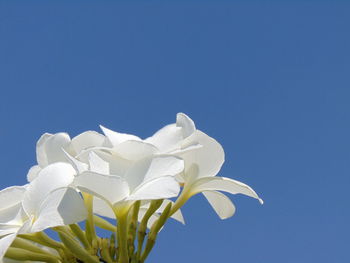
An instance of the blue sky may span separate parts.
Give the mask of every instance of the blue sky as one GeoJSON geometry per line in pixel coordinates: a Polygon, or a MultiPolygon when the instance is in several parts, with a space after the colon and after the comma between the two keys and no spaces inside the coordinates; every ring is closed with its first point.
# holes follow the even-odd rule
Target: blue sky
{"type": "Polygon", "coordinates": [[[25,183],[27,169],[35,163],[35,143],[42,133],[65,131],[73,136],[85,130],[98,130],[99,123],[118,131],[134,133],[145,138],[164,125],[175,121],[176,112],[184,112],[193,118],[198,127],[221,142],[226,152],[226,160],[220,175],[243,181],[253,187],[266,202],[262,207],[256,200],[241,196],[231,196],[237,207],[237,215],[221,222],[202,197],[194,197],[184,208],[186,227],[170,221],[161,234],[148,262],[211,262],[270,263],[349,262],[350,228],[349,190],[350,180],[350,105],[350,33],[350,5],[345,2],[292,1],[288,2],[267,1],[241,2],[147,2],[82,1],[40,2],[0,1],[0,111],[1,187],[25,183]]]}

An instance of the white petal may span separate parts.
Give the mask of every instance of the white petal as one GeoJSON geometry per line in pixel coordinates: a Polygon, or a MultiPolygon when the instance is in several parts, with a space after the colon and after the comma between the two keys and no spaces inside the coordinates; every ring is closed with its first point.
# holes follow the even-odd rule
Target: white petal
{"type": "Polygon", "coordinates": [[[177,196],[180,190],[180,186],[173,176],[163,176],[165,177],[160,177],[149,181],[141,185],[133,191],[133,193],[126,200],[147,200],[162,199],[169,198],[177,196]]]}
{"type": "Polygon", "coordinates": [[[49,138],[53,136],[53,134],[48,133],[44,133],[39,139],[37,142],[36,147],[36,151],[37,163],[42,167],[44,167],[48,165],[48,163],[45,146],[46,142],[49,138]]]}
{"type": "Polygon", "coordinates": [[[109,164],[101,158],[95,153],[94,152],[90,152],[89,155],[89,159],[90,169],[93,173],[94,172],[102,174],[109,174],[109,164]]]}
{"type": "Polygon", "coordinates": [[[102,150],[94,150],[94,151],[102,160],[106,161],[109,165],[109,174],[113,174],[123,176],[130,168],[134,162],[135,161],[127,160],[116,154],[114,154],[114,152],[110,150],[106,152],[102,150]]]}
{"type": "Polygon", "coordinates": [[[161,156],[157,156],[153,158],[146,158],[139,161],[134,164],[126,173],[125,178],[127,180],[131,190],[132,191],[142,183],[159,177],[166,176],[174,176],[182,172],[184,168],[184,164],[183,160],[179,158],[174,156],[163,155],[161,156]]]}
{"type": "Polygon", "coordinates": [[[235,212],[235,206],[227,196],[219,192],[215,191],[203,191],[202,193],[206,198],[217,214],[221,219],[226,219],[232,216],[235,212]]]}
{"type": "Polygon", "coordinates": [[[125,180],[118,176],[108,175],[104,175],[92,172],[87,171],[77,176],[74,183],[81,191],[94,195],[100,198],[105,200],[111,204],[114,204],[122,200],[129,195],[129,188],[125,180]]]}
{"type": "Polygon", "coordinates": [[[3,237],[0,240],[0,258],[1,260],[4,256],[7,250],[10,246],[16,237],[17,235],[17,233],[13,233],[3,237]]]}
{"type": "Polygon", "coordinates": [[[0,223],[13,224],[18,225],[22,224],[22,218],[26,217],[25,216],[25,214],[22,208],[22,204],[21,203],[17,203],[17,204],[10,207],[4,208],[1,209],[0,214],[0,223]]]}
{"type": "Polygon", "coordinates": [[[138,141],[142,140],[138,137],[134,135],[129,134],[121,133],[116,132],[109,129],[100,125],[100,127],[101,129],[108,139],[111,145],[112,146],[116,146],[119,144],[129,140],[134,140],[138,141]]]}
{"type": "Polygon", "coordinates": [[[177,127],[176,124],[171,124],[164,127],[155,133],[153,136],[146,139],[145,142],[155,145],[159,150],[162,153],[166,153],[174,150],[178,148],[183,139],[183,135],[181,127],[177,127]]]}
{"type": "Polygon", "coordinates": [[[24,186],[11,186],[0,191],[0,210],[2,210],[13,206],[19,203],[23,200],[26,189],[24,186]]]}
{"type": "Polygon", "coordinates": [[[138,160],[152,155],[159,151],[158,150],[154,145],[140,141],[130,140],[123,142],[114,147],[114,152],[118,154],[125,159],[132,160],[138,160]]]}
{"type": "Polygon", "coordinates": [[[193,133],[195,132],[196,128],[194,123],[192,119],[187,116],[186,114],[182,113],[178,113],[177,115],[176,124],[177,126],[182,128],[182,133],[184,138],[188,137],[189,136],[193,133]]]}
{"type": "Polygon", "coordinates": [[[37,218],[33,224],[31,232],[38,232],[51,227],[67,225],[79,222],[87,218],[87,212],[85,208],[83,200],[77,191],[71,188],[62,188],[51,192],[41,205],[39,213],[37,218]]]}
{"type": "Polygon", "coordinates": [[[186,115],[182,113],[177,113],[176,124],[171,124],[164,127],[158,131],[152,136],[146,139],[145,141],[154,145],[159,149],[160,153],[170,153],[168,152],[179,150],[184,139],[192,134],[196,129],[193,121],[186,115]]]}
{"type": "Polygon", "coordinates": [[[184,168],[184,161],[181,159],[177,157],[173,156],[168,156],[164,155],[162,156],[158,156],[152,159],[144,180],[146,181],[159,177],[166,175],[174,176],[182,172],[184,168]]]}
{"type": "Polygon", "coordinates": [[[229,192],[227,193],[236,194],[242,194],[258,199],[262,204],[262,200],[261,200],[253,189],[247,185],[243,183],[229,178],[221,177],[206,177],[198,179],[192,186],[191,189],[192,194],[193,193],[198,193],[209,190],[220,191],[229,192]]]}
{"type": "Polygon", "coordinates": [[[4,224],[0,223],[0,237],[10,234],[17,233],[21,226],[22,225],[18,225],[4,224]]]}
{"type": "Polygon", "coordinates": [[[73,181],[76,172],[70,164],[66,163],[54,163],[42,169],[38,176],[30,183],[24,196],[23,206],[27,214],[36,214],[38,211],[41,204],[45,199],[49,193],[56,189],[69,186],[73,181]]]}
{"type": "MultiPolygon", "coordinates": [[[[70,153],[71,152],[70,145],[70,138],[68,134],[66,133],[57,133],[47,138],[43,146],[43,149],[46,155],[47,159],[47,163],[45,166],[52,163],[59,162],[66,162],[66,158],[64,152],[61,150],[63,149],[70,153]]],[[[43,167],[40,163],[38,164],[43,167]]]]}
{"type": "Polygon", "coordinates": [[[39,165],[35,165],[33,166],[32,166],[29,170],[27,174],[27,181],[30,182],[36,178],[38,174],[41,170],[42,169],[39,165]]]}
{"type": "Polygon", "coordinates": [[[89,167],[88,164],[85,163],[80,161],[74,157],[72,156],[64,150],[62,149],[65,155],[67,160],[73,167],[77,173],[81,173],[88,170],[89,167]]]}
{"type": "Polygon", "coordinates": [[[203,147],[201,144],[194,142],[189,142],[186,140],[184,141],[183,141],[181,146],[178,148],[172,151],[168,152],[168,154],[174,155],[178,155],[183,154],[187,152],[195,150],[200,148],[203,147]]]}
{"type": "Polygon", "coordinates": [[[202,147],[189,151],[177,154],[185,161],[186,171],[190,168],[192,164],[197,164],[199,168],[199,177],[214,176],[218,173],[221,167],[224,162],[224,151],[221,145],[214,139],[210,137],[204,133],[196,129],[195,133],[188,137],[184,143],[189,144],[190,142],[194,142],[199,143],[202,147]]]}
{"type": "Polygon", "coordinates": [[[115,215],[110,205],[104,200],[97,197],[94,197],[93,200],[93,212],[101,216],[107,217],[113,219],[115,219],[115,215]]]}
{"type": "Polygon", "coordinates": [[[101,134],[94,131],[86,131],[73,138],[71,142],[73,148],[78,155],[81,151],[82,151],[92,147],[98,147],[102,146],[105,140],[105,136],[101,134]]]}

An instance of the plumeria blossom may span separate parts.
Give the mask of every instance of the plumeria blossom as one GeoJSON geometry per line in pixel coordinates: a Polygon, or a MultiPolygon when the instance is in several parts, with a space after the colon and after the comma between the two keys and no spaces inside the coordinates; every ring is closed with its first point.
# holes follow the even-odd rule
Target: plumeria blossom
{"type": "Polygon", "coordinates": [[[229,178],[217,176],[225,160],[224,150],[218,141],[196,128],[194,121],[183,113],[177,113],[176,122],[165,126],[148,138],[143,139],[135,135],[117,132],[100,125],[103,134],[93,131],[86,131],[72,138],[66,133],[62,132],[53,134],[45,133],[38,141],[36,147],[37,164],[28,170],[27,179],[29,184],[22,186],[13,186],[0,191],[0,262],[8,263],[19,262],[48,262],[58,263],[71,262],[144,263],[155,243],[157,235],[164,227],[165,222],[171,217],[184,224],[184,218],[180,209],[192,196],[202,193],[221,219],[230,218],[235,212],[235,206],[226,194],[242,194],[262,201],[253,189],[244,183],[229,178]],[[95,226],[114,232],[109,239],[97,237],[95,226]],[[61,242],[52,239],[43,232],[49,228],[57,232],[61,242]],[[85,230],[77,223],[85,220],[85,230]]]}
{"type": "Polygon", "coordinates": [[[46,167],[40,171],[38,175],[30,184],[23,186],[17,186],[6,188],[0,192],[0,201],[1,205],[0,216],[1,225],[0,230],[0,258],[2,258],[7,250],[18,234],[32,233],[39,232],[50,227],[63,226],[81,221],[86,218],[86,210],[79,194],[73,189],[68,186],[73,182],[75,171],[69,164],[63,163],[56,163],[46,167]]]}
{"type": "Polygon", "coordinates": [[[224,191],[233,194],[244,194],[256,198],[261,202],[261,200],[252,188],[240,182],[228,178],[216,177],[224,162],[224,151],[221,145],[214,139],[196,128],[193,120],[183,113],[177,113],[176,123],[165,126],[152,136],[144,140],[132,135],[118,133],[102,127],[104,133],[111,143],[112,147],[117,147],[121,143],[130,142],[134,140],[140,143],[144,142],[154,146],[153,154],[172,154],[184,160],[185,170],[178,179],[186,187],[181,199],[181,203],[198,193],[202,193],[221,219],[225,219],[232,216],[235,211],[235,207],[229,198],[219,191],[224,191]]]}
{"type": "Polygon", "coordinates": [[[41,136],[37,143],[36,147],[37,165],[34,165],[29,171],[27,175],[27,179],[30,183],[38,174],[42,169],[51,164],[58,162],[70,162],[67,159],[67,153],[73,157],[77,157],[81,154],[86,150],[93,147],[98,147],[104,145],[106,139],[105,136],[94,131],[86,131],[71,139],[69,135],[63,132],[54,134],[46,133],[41,136]]]}
{"type": "MultiPolygon", "coordinates": [[[[112,208],[118,211],[129,208],[133,201],[142,200],[149,200],[170,198],[177,196],[180,190],[180,186],[174,177],[182,172],[184,168],[183,160],[177,157],[164,155],[160,156],[146,157],[136,162],[133,162],[128,169],[123,171],[118,167],[117,171],[113,169],[113,160],[119,163],[119,158],[115,155],[109,158],[110,162],[105,161],[93,152],[90,152],[89,159],[90,170],[83,172],[75,178],[74,185],[82,191],[93,195],[105,201],[112,208]]],[[[99,211],[102,215],[106,215],[103,211],[99,211]]]]}

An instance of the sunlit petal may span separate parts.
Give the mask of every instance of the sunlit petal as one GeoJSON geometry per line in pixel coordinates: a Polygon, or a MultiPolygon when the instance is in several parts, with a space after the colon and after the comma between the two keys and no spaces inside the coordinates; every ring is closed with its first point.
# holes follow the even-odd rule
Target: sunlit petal
{"type": "Polygon", "coordinates": [[[110,169],[109,168],[109,163],[105,161],[101,158],[95,153],[94,152],[90,152],[89,155],[89,159],[90,171],[102,174],[109,174],[110,169]]]}
{"type": "Polygon", "coordinates": [[[56,189],[69,186],[73,181],[76,172],[74,168],[70,164],[66,163],[54,163],[42,169],[38,176],[30,183],[25,193],[23,202],[23,206],[27,214],[35,214],[39,209],[39,207],[44,200],[45,200],[49,193],[56,189]]]}
{"type": "Polygon", "coordinates": [[[252,188],[247,185],[243,183],[229,178],[221,177],[205,177],[199,179],[192,185],[191,190],[192,193],[198,193],[209,190],[220,191],[229,192],[227,193],[236,194],[242,194],[258,199],[261,203],[263,202],[252,188]]]}
{"type": "Polygon", "coordinates": [[[163,176],[165,177],[160,177],[149,181],[143,184],[136,188],[133,192],[126,200],[147,200],[162,199],[169,198],[177,196],[180,190],[180,186],[173,176],[163,176]]]}
{"type": "Polygon", "coordinates": [[[119,144],[129,140],[134,140],[138,141],[142,140],[138,137],[134,135],[123,133],[119,133],[115,131],[113,131],[101,125],[100,126],[101,129],[108,139],[110,144],[110,146],[116,146],[119,144]]]}
{"type": "Polygon", "coordinates": [[[226,219],[232,216],[235,212],[235,207],[234,205],[228,197],[222,193],[215,191],[203,191],[202,193],[206,198],[217,214],[221,219],[226,219]]]}
{"type": "Polygon", "coordinates": [[[52,227],[58,226],[67,225],[79,222],[86,219],[87,213],[84,204],[83,200],[77,191],[71,188],[62,188],[54,191],[49,194],[47,198],[43,201],[38,212],[37,218],[33,224],[31,232],[36,232],[52,227]]]}
{"type": "Polygon", "coordinates": [[[186,171],[190,168],[192,164],[197,164],[199,168],[198,178],[199,177],[214,176],[220,171],[221,167],[224,162],[224,151],[222,147],[216,140],[202,132],[197,130],[183,143],[189,143],[194,142],[198,143],[202,146],[192,151],[188,151],[176,154],[185,160],[185,166],[186,171]]]}
{"type": "Polygon", "coordinates": [[[96,196],[100,198],[105,200],[111,204],[117,203],[125,198],[129,195],[129,188],[127,182],[122,178],[118,176],[109,175],[105,175],[87,171],[77,176],[74,182],[75,186],[82,191],[96,196]]]}
{"type": "Polygon", "coordinates": [[[105,136],[101,134],[94,131],[86,131],[73,138],[71,141],[72,147],[77,155],[79,153],[82,151],[92,147],[97,147],[102,146],[105,140],[105,136]]]}
{"type": "Polygon", "coordinates": [[[45,139],[45,141],[43,145],[43,151],[44,151],[46,155],[47,161],[43,166],[39,163],[42,167],[44,167],[49,164],[51,164],[57,162],[65,162],[66,160],[65,154],[63,153],[62,149],[66,150],[67,152],[71,152],[70,145],[70,138],[68,134],[66,133],[57,133],[45,139]]]}

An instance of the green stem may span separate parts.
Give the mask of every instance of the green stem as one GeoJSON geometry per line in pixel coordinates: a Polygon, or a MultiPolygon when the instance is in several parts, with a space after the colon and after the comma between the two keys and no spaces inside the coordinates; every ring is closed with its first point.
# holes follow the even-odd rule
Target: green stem
{"type": "Polygon", "coordinates": [[[138,202],[135,202],[132,208],[130,216],[130,222],[128,228],[128,244],[129,256],[132,257],[134,253],[135,248],[134,244],[135,240],[137,226],[138,220],[138,215],[140,207],[140,201],[136,201],[138,202]]]}
{"type": "Polygon", "coordinates": [[[39,247],[32,242],[28,240],[21,238],[17,237],[13,242],[11,245],[11,247],[19,248],[33,252],[53,257],[57,259],[59,259],[54,256],[49,252],[39,247]]]}
{"type": "Polygon", "coordinates": [[[73,224],[69,225],[70,228],[75,235],[80,241],[84,246],[86,249],[90,250],[91,248],[91,247],[88,241],[84,232],[79,226],[78,224],[73,224]]]}
{"type": "Polygon", "coordinates": [[[101,255],[103,259],[104,260],[108,263],[113,263],[113,260],[110,254],[108,242],[109,240],[105,238],[104,237],[101,241],[101,250],[100,248],[101,255]]]}
{"type": "Polygon", "coordinates": [[[128,249],[127,246],[127,225],[128,227],[127,220],[128,212],[118,213],[116,210],[115,213],[117,220],[117,225],[116,232],[118,244],[118,253],[119,251],[118,259],[118,263],[129,263],[128,249]]]}
{"type": "Polygon", "coordinates": [[[148,209],[143,217],[139,226],[138,233],[138,246],[136,255],[137,261],[140,260],[143,244],[146,234],[147,226],[149,218],[154,214],[161,205],[163,201],[162,199],[158,200],[153,200],[150,205],[148,209]]]}
{"type": "Polygon", "coordinates": [[[169,217],[171,209],[172,204],[170,203],[169,203],[164,210],[158,219],[152,226],[148,236],[148,239],[146,244],[145,249],[141,256],[140,262],[143,263],[146,259],[154,246],[157,236],[161,228],[162,228],[169,217]]]}
{"type": "Polygon", "coordinates": [[[93,196],[89,194],[85,193],[83,193],[84,200],[87,210],[88,214],[86,222],[86,236],[91,245],[93,245],[95,242],[97,238],[95,230],[94,222],[93,205],[93,196]]]}
{"type": "Polygon", "coordinates": [[[64,248],[63,244],[52,239],[43,232],[39,232],[35,233],[25,234],[17,235],[20,237],[37,243],[42,245],[56,249],[62,249],[64,248]]]}
{"type": "Polygon", "coordinates": [[[94,215],[94,223],[97,227],[113,232],[115,231],[115,226],[106,220],[96,215],[94,215]]]}
{"type": "Polygon", "coordinates": [[[77,241],[70,236],[66,234],[66,233],[62,231],[58,231],[58,234],[60,238],[64,244],[71,253],[79,259],[87,263],[99,263],[99,261],[97,258],[97,257],[90,255],[88,251],[87,251],[82,247],[80,245],[77,241]]]}
{"type": "Polygon", "coordinates": [[[28,261],[26,260],[34,261],[38,261],[52,263],[58,263],[61,261],[60,260],[53,256],[34,252],[19,248],[11,247],[9,248],[8,248],[6,252],[5,257],[16,260],[23,261],[28,261]]]}
{"type": "Polygon", "coordinates": [[[177,199],[173,205],[169,214],[169,218],[171,216],[181,208],[188,200],[191,197],[190,192],[190,186],[185,185],[185,186],[180,195],[177,199]]]}

